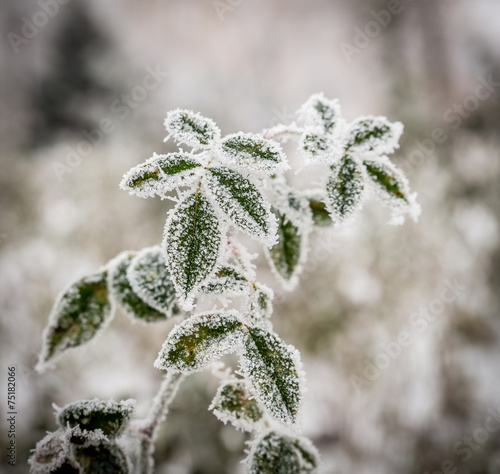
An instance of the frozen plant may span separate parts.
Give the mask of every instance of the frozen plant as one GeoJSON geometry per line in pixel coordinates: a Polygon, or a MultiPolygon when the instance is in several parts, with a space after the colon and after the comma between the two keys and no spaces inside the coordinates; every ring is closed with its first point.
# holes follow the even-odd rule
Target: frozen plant
{"type": "Polygon", "coordinates": [[[403,174],[386,156],[397,148],[403,125],[381,117],[365,116],[349,122],[342,118],[338,101],[315,94],[298,110],[297,121],[289,125],[278,125],[259,134],[241,132],[223,137],[217,125],[210,119],[187,110],[175,110],[167,114],[165,125],[169,137],[190,150],[156,155],[125,173],[120,188],[143,198],[158,196],[175,200],[175,207],[168,213],[162,245],[122,253],[92,275],[81,278],[62,292],[56,301],[45,330],[38,369],[43,370],[52,364],[68,349],[82,345],[97,336],[110,321],[117,305],[132,319],[154,324],[180,314],[185,318],[171,330],[153,365],[167,374],[146,419],[131,421],[133,402],[81,400],[56,411],[59,428],[38,443],[30,460],[31,472],[99,472],[152,474],[154,445],[158,429],[183,378],[216,363],[223,354],[237,354],[240,366],[219,371],[220,386],[209,408],[223,422],[253,434],[245,464],[251,474],[280,473],[316,473],[319,455],[311,442],[300,435],[300,417],[305,384],[299,352],[276,334],[272,327],[273,290],[257,281],[253,258],[236,237],[241,231],[262,244],[272,269],[286,290],[296,285],[308,253],[310,233],[317,227],[339,228],[349,223],[371,195],[390,208],[393,223],[401,223],[406,213],[415,220],[420,210],[403,174]],[[302,190],[294,189],[284,178],[290,164],[278,140],[296,139],[304,166],[318,165],[325,169],[323,182],[302,190]],[[119,442],[123,433],[137,438],[138,454],[129,457],[119,442]],[[211,312],[195,312],[199,300],[213,299],[211,312]]]}

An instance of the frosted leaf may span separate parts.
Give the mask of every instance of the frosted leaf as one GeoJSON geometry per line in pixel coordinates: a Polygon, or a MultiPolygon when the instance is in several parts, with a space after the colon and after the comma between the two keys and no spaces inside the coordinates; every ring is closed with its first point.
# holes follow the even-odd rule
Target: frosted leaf
{"type": "Polygon", "coordinates": [[[170,212],[165,228],[163,244],[165,259],[181,305],[187,310],[191,309],[193,300],[198,291],[215,272],[216,267],[221,257],[223,231],[213,208],[202,192],[196,191],[181,202],[170,212]]]}
{"type": "Polygon", "coordinates": [[[160,246],[147,248],[138,253],[129,264],[127,272],[127,277],[134,292],[145,302],[151,307],[169,317],[179,314],[180,310],[176,304],[176,297],[175,288],[166,266],[166,262],[163,256],[160,246]]]}
{"type": "Polygon", "coordinates": [[[388,157],[383,156],[373,160],[364,160],[363,163],[367,171],[368,180],[376,194],[385,206],[390,207],[393,212],[393,217],[398,218],[407,212],[415,221],[420,213],[420,209],[415,200],[415,195],[411,193],[408,181],[403,172],[399,169],[390,161],[388,157]]]}
{"type": "Polygon", "coordinates": [[[241,169],[256,175],[265,176],[270,176],[274,174],[279,174],[289,169],[288,163],[281,147],[277,142],[263,138],[261,135],[256,134],[239,132],[239,133],[228,135],[223,139],[220,150],[222,160],[227,164],[235,166],[241,169]]]}
{"type": "Polygon", "coordinates": [[[311,96],[301,107],[298,112],[299,121],[303,122],[306,127],[320,127],[325,132],[332,132],[336,125],[342,120],[340,102],[336,99],[332,100],[325,98],[322,92],[311,96]]]}
{"type": "Polygon", "coordinates": [[[285,424],[290,424],[296,421],[302,396],[302,378],[301,366],[297,350],[291,346],[287,345],[280,339],[276,335],[258,328],[249,327],[245,334],[242,364],[243,371],[259,401],[268,409],[271,414],[285,424]]]}
{"type": "Polygon", "coordinates": [[[61,427],[71,427],[69,428],[80,427],[81,434],[84,438],[88,432],[99,431],[108,438],[114,438],[119,436],[124,430],[130,421],[135,404],[135,401],[131,399],[124,401],[116,402],[112,400],[104,400],[94,399],[92,400],[80,400],[65,406],[56,413],[56,418],[61,427]]]}
{"type": "Polygon", "coordinates": [[[366,153],[370,152],[378,154],[391,153],[399,146],[398,142],[403,131],[403,125],[399,122],[390,122],[384,117],[365,116],[357,119],[350,124],[347,133],[347,149],[352,152],[361,153],[366,153]]]}
{"type": "Polygon", "coordinates": [[[327,194],[326,207],[330,213],[335,223],[342,223],[347,219],[352,216],[362,207],[365,185],[365,175],[362,165],[355,159],[347,155],[342,161],[331,168],[332,172],[326,184],[326,190],[327,194]]]}
{"type": "Polygon", "coordinates": [[[305,232],[312,226],[312,213],[310,208],[308,199],[303,194],[286,184],[286,182],[275,179],[268,186],[268,190],[273,207],[282,213],[287,215],[288,219],[292,221],[295,225],[305,232]]]}
{"type": "Polygon", "coordinates": [[[251,181],[240,174],[227,168],[220,167],[209,169],[205,176],[205,184],[210,195],[235,226],[246,233],[268,245],[272,245],[275,241],[276,224],[269,205],[264,199],[256,185],[251,181]]]}
{"type": "Polygon", "coordinates": [[[247,460],[248,472],[251,474],[313,474],[317,472],[319,461],[319,455],[317,450],[307,438],[293,436],[274,430],[270,430],[254,441],[251,451],[247,460]]]}
{"type": "Polygon", "coordinates": [[[308,201],[309,205],[312,215],[312,219],[315,226],[322,227],[327,227],[332,226],[333,222],[327,209],[325,203],[326,199],[325,192],[319,189],[306,190],[303,194],[308,201]]]}
{"type": "Polygon", "coordinates": [[[68,349],[82,345],[94,338],[112,319],[114,311],[114,306],[108,295],[107,281],[107,271],[102,270],[92,275],[84,277],[72,284],[58,296],[50,315],[48,324],[43,335],[43,346],[37,367],[38,370],[43,370],[52,359],[60,355],[68,349]]]}
{"type": "Polygon", "coordinates": [[[257,401],[251,392],[246,381],[242,379],[237,379],[233,378],[222,382],[209,408],[219,420],[226,424],[228,421],[239,430],[246,431],[251,431],[255,429],[258,422],[263,419],[264,414],[257,401]]]}
{"type": "Polygon", "coordinates": [[[101,474],[129,474],[131,471],[128,459],[122,449],[115,443],[102,443],[97,445],[92,445],[84,447],[78,446],[73,446],[73,455],[84,473],[101,474]]]}
{"type": "Polygon", "coordinates": [[[332,136],[328,135],[321,131],[308,130],[302,134],[298,142],[298,148],[304,157],[304,165],[315,164],[330,164],[336,162],[342,157],[343,149],[333,138],[332,136]]]}
{"type": "Polygon", "coordinates": [[[151,158],[145,162],[132,168],[124,175],[120,184],[120,188],[138,196],[144,198],[158,196],[165,198],[167,193],[182,186],[191,186],[201,176],[203,169],[198,161],[191,154],[180,152],[163,155],[154,154],[151,158]]]}
{"type": "Polygon", "coordinates": [[[233,265],[226,265],[218,270],[212,278],[202,287],[202,292],[213,295],[218,295],[235,296],[243,293],[247,290],[249,283],[246,277],[233,265]]]}
{"type": "Polygon", "coordinates": [[[271,324],[269,320],[273,311],[273,303],[272,303],[274,296],[273,291],[265,285],[255,283],[245,302],[244,308],[242,311],[244,319],[250,326],[259,327],[262,329],[269,330],[271,329],[271,324]]]}
{"type": "Polygon", "coordinates": [[[109,263],[109,286],[112,296],[120,305],[125,312],[133,321],[156,322],[165,320],[167,316],[149,305],[134,292],[127,275],[129,266],[137,253],[130,251],[124,251],[109,263]]]}
{"type": "Polygon", "coordinates": [[[278,243],[269,249],[267,253],[272,267],[275,272],[285,286],[290,289],[294,287],[298,280],[298,276],[302,270],[303,264],[307,258],[308,242],[308,234],[290,220],[287,215],[275,209],[278,220],[278,243]]]}
{"type": "Polygon", "coordinates": [[[196,315],[186,320],[171,331],[163,345],[154,365],[156,368],[170,370],[174,372],[190,373],[202,370],[205,366],[226,354],[237,351],[241,337],[242,323],[233,313],[227,312],[196,315]]]}
{"type": "Polygon", "coordinates": [[[209,146],[215,140],[220,139],[220,131],[214,121],[199,114],[188,110],[183,110],[177,109],[168,113],[164,123],[167,132],[178,142],[186,144],[194,148],[204,147],[209,146]]]}
{"type": "Polygon", "coordinates": [[[66,430],[60,429],[53,433],[49,433],[41,440],[37,443],[33,453],[28,461],[30,468],[30,473],[36,474],[49,473],[55,472],[65,464],[70,452],[69,434],[66,430]]]}

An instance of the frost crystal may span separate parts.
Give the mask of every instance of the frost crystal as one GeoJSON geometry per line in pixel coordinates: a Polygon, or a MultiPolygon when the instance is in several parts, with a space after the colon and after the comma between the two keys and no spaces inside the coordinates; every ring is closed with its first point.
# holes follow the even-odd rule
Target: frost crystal
{"type": "Polygon", "coordinates": [[[324,97],[323,93],[319,93],[311,96],[301,107],[298,112],[298,118],[300,122],[303,122],[306,127],[319,127],[324,132],[332,132],[335,126],[342,120],[340,103],[337,99],[331,100],[324,97]]]}
{"type": "Polygon", "coordinates": [[[256,134],[246,133],[239,132],[239,133],[228,135],[223,139],[220,150],[222,162],[258,176],[270,176],[274,174],[280,174],[289,169],[288,163],[281,147],[278,143],[264,138],[260,135],[256,134]]]}
{"type": "Polygon", "coordinates": [[[146,322],[151,322],[162,321],[166,319],[165,315],[149,305],[135,293],[127,276],[128,269],[133,259],[137,254],[131,251],[124,251],[109,263],[109,287],[113,297],[120,305],[128,316],[134,321],[138,320],[146,322]]]}
{"type": "Polygon", "coordinates": [[[135,256],[128,266],[127,277],[133,290],[143,301],[156,310],[170,317],[179,313],[179,309],[176,304],[176,298],[175,289],[166,265],[160,246],[153,247],[144,249],[135,256]]]}
{"type": "Polygon", "coordinates": [[[130,399],[125,401],[117,402],[110,400],[104,400],[95,399],[91,400],[80,400],[65,406],[56,413],[56,417],[60,426],[73,428],[78,427],[81,431],[81,436],[87,437],[89,432],[100,431],[106,438],[116,438],[122,433],[130,421],[135,404],[135,400],[130,399]]]}
{"type": "Polygon", "coordinates": [[[114,306],[108,295],[107,281],[107,270],[102,270],[92,275],[85,277],[72,284],[60,294],[56,301],[49,317],[49,321],[43,336],[43,347],[37,367],[38,370],[44,370],[48,361],[61,354],[68,349],[82,345],[94,338],[109,322],[113,318],[114,306]]]}
{"type": "Polygon", "coordinates": [[[260,437],[255,440],[247,461],[248,472],[252,474],[316,474],[319,463],[319,455],[316,449],[307,438],[291,436],[288,434],[272,430],[265,433],[260,437]]]}
{"type": "Polygon", "coordinates": [[[226,265],[216,272],[214,276],[202,287],[202,292],[213,295],[237,296],[247,291],[249,284],[247,279],[239,270],[235,265],[226,265]]]}
{"type": "Polygon", "coordinates": [[[199,290],[216,271],[217,265],[222,257],[222,240],[224,232],[212,206],[206,198],[200,191],[196,191],[181,202],[170,212],[165,228],[163,246],[164,256],[181,305],[186,310],[191,310],[193,300],[199,290]]]}
{"type": "Polygon", "coordinates": [[[216,124],[211,119],[204,117],[200,114],[187,110],[182,110],[178,109],[168,113],[164,123],[166,130],[177,142],[186,144],[194,148],[199,148],[208,146],[211,142],[220,138],[220,131],[216,124]]]}
{"type": "Polygon", "coordinates": [[[120,188],[138,196],[144,198],[158,196],[165,198],[167,193],[180,187],[193,185],[201,175],[203,170],[200,164],[191,154],[178,152],[164,155],[159,155],[154,153],[152,157],[144,163],[136,166],[129,170],[124,176],[120,184],[120,188]]]}
{"type": "Polygon", "coordinates": [[[275,219],[270,210],[270,206],[263,198],[255,183],[244,177],[240,174],[229,169],[220,167],[221,168],[212,168],[205,174],[205,184],[209,194],[236,227],[270,246],[276,241],[276,226],[275,219]]]}
{"type": "Polygon", "coordinates": [[[70,448],[69,437],[69,432],[65,430],[61,429],[52,433],[48,433],[44,438],[37,443],[33,453],[28,462],[30,466],[30,473],[37,474],[56,472],[65,463],[68,456],[70,448]]]}
{"type": "Polygon", "coordinates": [[[323,132],[312,130],[303,133],[299,139],[298,144],[298,148],[302,153],[304,157],[304,163],[306,166],[312,164],[331,164],[336,162],[342,157],[343,149],[333,138],[323,132]]]}
{"type": "Polygon", "coordinates": [[[371,153],[380,154],[391,153],[397,148],[399,148],[399,140],[403,131],[403,125],[399,122],[390,122],[384,117],[365,116],[367,117],[361,117],[349,124],[347,132],[347,149],[354,153],[371,153]]]}
{"type": "Polygon", "coordinates": [[[258,327],[267,331],[271,330],[271,324],[270,320],[273,310],[273,306],[272,302],[274,297],[273,291],[265,285],[255,283],[254,286],[248,295],[243,308],[242,312],[245,322],[254,327],[258,327]]]}
{"type": "Polygon", "coordinates": [[[156,368],[170,370],[176,372],[189,373],[202,370],[205,366],[216,360],[223,355],[234,352],[238,349],[241,340],[242,322],[232,313],[221,313],[215,312],[207,314],[193,316],[174,328],[167,338],[154,364],[156,368]]]}
{"type": "Polygon", "coordinates": [[[258,399],[273,416],[285,424],[292,424],[296,422],[302,398],[302,392],[303,376],[298,351],[292,346],[287,345],[280,339],[276,335],[258,328],[246,328],[249,330],[245,333],[242,366],[245,377],[249,380],[258,399]]]}
{"type": "Polygon", "coordinates": [[[222,382],[209,408],[219,420],[225,423],[229,422],[238,429],[245,431],[254,431],[258,425],[258,422],[262,420],[265,415],[250,390],[247,383],[244,379],[239,379],[233,378],[222,382]]]}
{"type": "Polygon", "coordinates": [[[361,209],[364,195],[365,185],[365,175],[364,170],[360,162],[352,157],[346,156],[341,162],[331,167],[332,172],[326,184],[327,197],[326,206],[332,217],[335,223],[340,224],[352,216],[361,209]]]}

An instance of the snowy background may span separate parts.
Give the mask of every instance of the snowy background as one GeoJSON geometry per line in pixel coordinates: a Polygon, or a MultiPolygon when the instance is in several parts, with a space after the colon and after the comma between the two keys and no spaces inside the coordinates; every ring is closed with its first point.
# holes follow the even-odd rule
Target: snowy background
{"type": "MultiPolygon", "coordinates": [[[[139,249],[160,242],[169,201],[136,199],[117,188],[123,173],[155,152],[171,151],[173,144],[163,144],[165,111],[178,107],[192,109],[213,118],[225,133],[260,130],[292,119],[291,114],[315,91],[340,100],[347,120],[366,114],[383,115],[406,124],[401,148],[392,159],[405,170],[422,206],[421,222],[387,227],[388,214],[377,205],[366,205],[352,230],[316,234],[300,288],[278,301],[274,317],[276,332],[302,352],[308,386],[303,429],[322,453],[321,473],[500,473],[500,408],[500,136],[500,2],[495,0],[247,1],[70,0],[66,2],[3,0],[0,9],[1,48],[0,151],[0,324],[3,399],[8,365],[18,370],[17,467],[6,471],[3,453],[1,472],[25,473],[29,451],[47,430],[55,429],[51,403],[62,405],[80,398],[137,398],[139,416],[144,413],[162,378],[152,364],[172,324],[134,325],[121,313],[95,344],[68,354],[55,370],[38,376],[33,371],[50,308],[59,291],[77,277],[89,273],[125,249],[139,249]]],[[[210,374],[196,374],[184,383],[157,445],[158,472],[179,474],[240,473],[245,436],[222,424],[207,410],[218,383],[210,374]]],[[[259,258],[260,274],[279,292],[263,258],[259,258]]],[[[2,414],[0,449],[5,454],[8,440],[2,414]]]]}

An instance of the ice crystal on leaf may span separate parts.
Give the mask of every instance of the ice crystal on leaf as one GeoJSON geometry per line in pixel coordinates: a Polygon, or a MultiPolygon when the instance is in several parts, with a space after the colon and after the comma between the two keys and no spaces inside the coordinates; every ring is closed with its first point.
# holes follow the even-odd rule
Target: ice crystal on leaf
{"type": "Polygon", "coordinates": [[[46,367],[47,363],[70,348],[82,345],[94,338],[110,321],[114,312],[114,306],[108,294],[107,279],[107,270],[101,270],[94,274],[82,278],[71,285],[59,295],[50,314],[48,324],[44,332],[42,352],[37,366],[38,370],[42,370],[46,367]]]}
{"type": "Polygon", "coordinates": [[[170,333],[163,345],[161,350],[154,364],[156,368],[170,370],[176,372],[189,373],[199,371],[225,354],[234,352],[238,349],[243,324],[233,313],[225,312],[220,313],[216,312],[207,314],[193,316],[174,328],[170,333]]]}
{"type": "Polygon", "coordinates": [[[273,306],[272,302],[274,297],[273,291],[265,285],[257,283],[255,283],[249,293],[245,302],[244,308],[242,312],[244,319],[250,326],[257,327],[266,330],[271,330],[271,325],[270,318],[273,311],[273,306]]]}
{"type": "Polygon", "coordinates": [[[403,131],[403,125],[399,122],[390,122],[384,117],[367,116],[358,118],[349,124],[347,131],[347,138],[346,149],[353,153],[368,153],[381,154],[392,153],[395,149],[399,148],[399,140],[403,131]]]}
{"type": "Polygon", "coordinates": [[[300,122],[303,122],[306,127],[318,127],[324,132],[332,132],[335,127],[342,121],[341,108],[339,101],[336,99],[331,100],[324,97],[323,93],[318,93],[312,95],[302,106],[298,112],[298,118],[300,122]]]}
{"type": "Polygon", "coordinates": [[[240,132],[225,137],[222,142],[220,149],[222,162],[245,171],[245,172],[264,177],[282,173],[289,168],[288,163],[280,145],[276,142],[264,138],[260,135],[240,132]]]}
{"type": "Polygon", "coordinates": [[[231,378],[222,382],[209,408],[219,420],[225,423],[229,422],[238,429],[245,431],[251,431],[255,430],[258,423],[264,418],[264,414],[256,399],[251,392],[246,381],[242,379],[231,378]]]}
{"type": "Polygon", "coordinates": [[[143,299],[138,296],[132,287],[127,275],[129,267],[132,261],[137,254],[131,251],[124,251],[109,263],[109,287],[114,299],[118,302],[127,315],[134,321],[153,322],[166,320],[165,314],[148,305],[143,299]]]}
{"type": "Polygon", "coordinates": [[[152,157],[144,163],[136,166],[131,169],[124,175],[120,185],[122,189],[143,198],[158,196],[165,198],[167,193],[180,187],[193,185],[201,175],[203,170],[199,161],[196,160],[194,155],[182,152],[177,152],[164,155],[159,155],[154,153],[152,157]]]}
{"type": "Polygon", "coordinates": [[[313,224],[318,227],[330,227],[333,223],[332,219],[326,207],[326,192],[320,189],[311,189],[304,192],[303,195],[308,201],[312,216],[313,224]]]}
{"type": "Polygon", "coordinates": [[[177,142],[185,144],[194,148],[200,148],[209,146],[215,140],[220,139],[220,131],[216,124],[211,119],[204,117],[200,114],[187,110],[182,110],[178,109],[168,113],[164,123],[166,130],[177,142]]]}
{"type": "Polygon", "coordinates": [[[59,430],[48,434],[37,443],[32,455],[28,462],[30,466],[30,473],[37,474],[58,472],[56,471],[66,463],[70,451],[69,432],[63,429],[59,430]]]}
{"type": "Polygon", "coordinates": [[[250,381],[253,391],[259,400],[273,416],[285,424],[292,424],[296,422],[302,398],[302,390],[303,376],[298,352],[293,346],[287,345],[274,334],[258,328],[249,327],[245,333],[242,366],[245,377],[250,381]]]}
{"type": "Polygon", "coordinates": [[[227,264],[215,273],[215,275],[202,287],[202,291],[207,294],[214,295],[236,296],[246,292],[250,284],[245,276],[236,266],[227,264]]]}
{"type": "Polygon", "coordinates": [[[57,420],[61,427],[69,427],[71,428],[80,427],[82,437],[88,436],[88,432],[100,431],[106,438],[110,439],[118,437],[124,430],[130,421],[135,404],[135,401],[131,399],[125,401],[117,402],[110,400],[104,400],[95,399],[91,400],[80,400],[72,403],[65,406],[56,413],[57,420]]]}
{"type": "Polygon", "coordinates": [[[307,438],[293,436],[274,430],[270,430],[255,440],[247,460],[247,466],[249,474],[316,474],[319,463],[319,456],[317,450],[307,438]]]}
{"type": "Polygon", "coordinates": [[[133,258],[128,267],[127,276],[133,290],[139,297],[151,307],[169,317],[171,317],[179,313],[179,309],[176,304],[176,297],[175,288],[170,275],[167,269],[165,260],[159,245],[153,247],[144,249],[133,258]]]}
{"type": "Polygon", "coordinates": [[[181,202],[171,211],[165,227],[163,246],[164,256],[181,305],[187,310],[191,309],[194,298],[199,290],[215,272],[218,263],[222,257],[222,246],[224,231],[212,206],[207,199],[200,191],[196,191],[181,202]]]}
{"type": "Polygon", "coordinates": [[[268,245],[272,245],[276,237],[276,226],[275,219],[270,210],[269,204],[265,201],[256,184],[249,179],[236,172],[226,168],[219,167],[210,169],[205,176],[205,183],[209,194],[234,225],[244,232],[268,245]]]}

